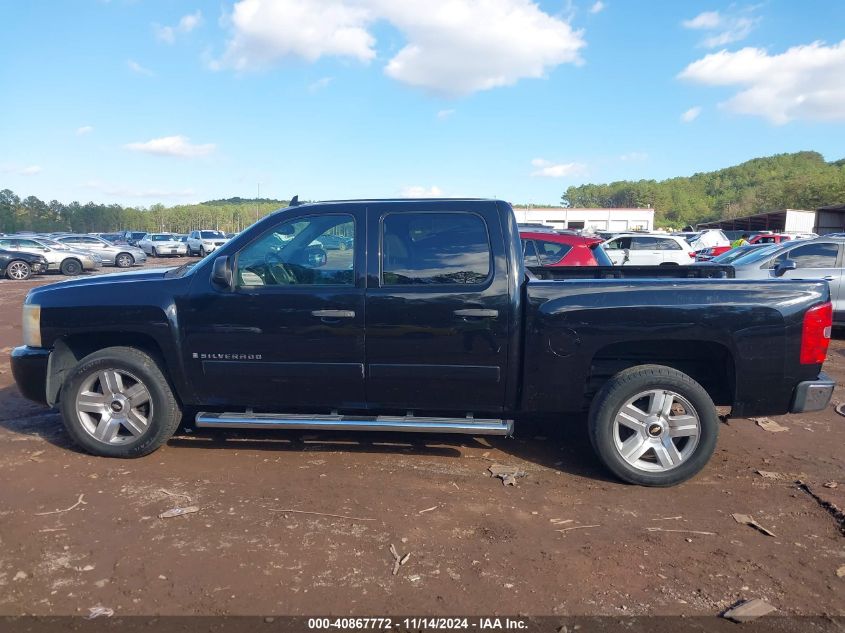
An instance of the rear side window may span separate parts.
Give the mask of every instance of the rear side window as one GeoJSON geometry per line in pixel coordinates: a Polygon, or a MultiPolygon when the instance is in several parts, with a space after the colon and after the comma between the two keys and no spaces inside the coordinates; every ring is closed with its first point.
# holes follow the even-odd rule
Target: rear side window
{"type": "Polygon", "coordinates": [[[523,240],[524,258],[526,266],[538,266],[540,265],[536,247],[533,240],[523,240]]]}
{"type": "Polygon", "coordinates": [[[819,244],[809,244],[794,248],[782,254],[775,259],[775,265],[786,258],[795,261],[798,269],[819,268],[834,268],[836,265],[839,247],[837,244],[825,243],[819,244]]]}
{"type": "Polygon", "coordinates": [[[480,216],[470,213],[457,212],[453,213],[394,213],[384,216],[382,223],[382,285],[389,286],[432,284],[480,284],[488,279],[491,268],[491,249],[486,224],[480,216]]]}
{"type": "Polygon", "coordinates": [[[646,237],[634,237],[632,240],[631,250],[656,250],[658,247],[656,238],[646,237]]]}
{"type": "Polygon", "coordinates": [[[572,248],[570,245],[546,241],[535,240],[539,258],[541,265],[545,266],[554,265],[560,262],[563,258],[572,248]]]}
{"type": "Polygon", "coordinates": [[[656,248],[659,250],[682,250],[680,245],[674,240],[665,238],[660,238],[655,240],[656,242],[656,248]]]}

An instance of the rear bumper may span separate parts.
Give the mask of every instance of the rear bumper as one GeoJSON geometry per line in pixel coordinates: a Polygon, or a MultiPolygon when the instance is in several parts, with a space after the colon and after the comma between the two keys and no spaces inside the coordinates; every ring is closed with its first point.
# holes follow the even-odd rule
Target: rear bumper
{"type": "Polygon", "coordinates": [[[14,349],[11,355],[11,367],[13,376],[21,393],[25,398],[47,405],[47,382],[48,366],[51,350],[47,349],[22,346],[14,349]]]}
{"type": "Polygon", "coordinates": [[[791,413],[797,413],[817,411],[825,409],[829,403],[836,383],[828,377],[824,372],[821,372],[816,380],[801,382],[795,389],[790,410],[791,413]]]}

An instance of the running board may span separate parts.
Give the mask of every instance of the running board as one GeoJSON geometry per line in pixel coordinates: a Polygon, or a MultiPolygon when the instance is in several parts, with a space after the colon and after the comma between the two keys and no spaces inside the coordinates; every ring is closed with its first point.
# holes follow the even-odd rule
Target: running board
{"type": "Polygon", "coordinates": [[[199,412],[196,416],[196,426],[201,428],[258,429],[303,429],[420,432],[510,436],[513,432],[513,420],[462,418],[450,418],[403,416],[381,416],[369,417],[361,416],[329,415],[266,414],[256,413],[217,413],[199,412]]]}

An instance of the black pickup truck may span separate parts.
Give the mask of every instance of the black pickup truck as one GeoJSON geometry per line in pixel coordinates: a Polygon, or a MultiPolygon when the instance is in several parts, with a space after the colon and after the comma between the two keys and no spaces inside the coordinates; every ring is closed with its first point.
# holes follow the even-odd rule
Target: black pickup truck
{"type": "Polygon", "coordinates": [[[829,403],[834,384],[821,372],[830,336],[831,308],[827,283],[810,281],[661,278],[540,279],[525,269],[517,225],[510,205],[499,200],[365,200],[298,204],[269,215],[194,265],[65,281],[31,290],[23,308],[24,346],[13,350],[11,367],[24,396],[60,408],[67,431],[78,444],[95,455],[141,457],[166,442],[185,418],[198,427],[390,430],[510,435],[515,420],[588,411],[590,437],[600,459],[622,480],[645,485],[669,486],[691,477],[704,466],[715,448],[719,425],[715,405],[731,407],[734,417],[820,410],[829,403]]]}

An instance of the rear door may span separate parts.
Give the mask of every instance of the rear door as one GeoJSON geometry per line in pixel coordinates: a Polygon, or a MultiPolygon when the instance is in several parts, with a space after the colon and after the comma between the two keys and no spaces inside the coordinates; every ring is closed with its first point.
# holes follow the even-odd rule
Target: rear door
{"type": "Polygon", "coordinates": [[[845,301],[842,296],[842,274],[843,260],[842,245],[832,242],[810,242],[790,249],[782,253],[773,260],[772,269],[784,259],[790,259],[796,263],[798,269],[785,272],[781,278],[802,279],[822,279],[828,281],[830,289],[834,312],[842,314],[845,310],[845,301]]]}
{"type": "Polygon", "coordinates": [[[373,203],[368,210],[368,275],[366,297],[367,400],[370,407],[395,410],[399,413],[423,410],[458,414],[501,411],[504,406],[510,308],[507,266],[498,209],[492,202],[456,201],[452,204],[416,202],[410,203],[395,202],[373,203]]]}
{"type": "Polygon", "coordinates": [[[657,238],[649,236],[633,236],[631,242],[631,246],[628,265],[658,265],[664,262],[663,252],[659,246],[657,238]]]}

